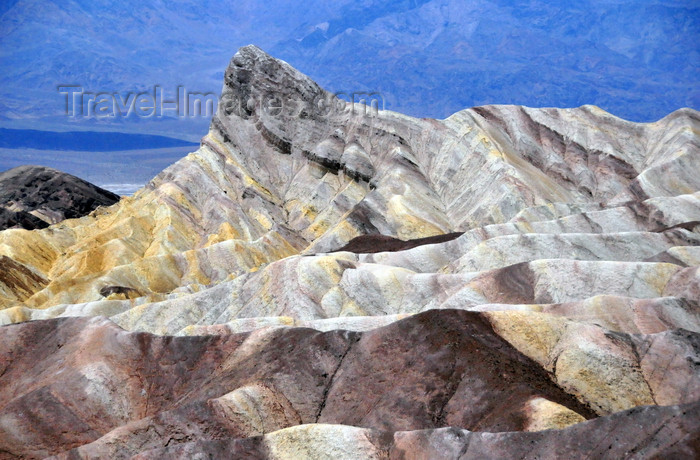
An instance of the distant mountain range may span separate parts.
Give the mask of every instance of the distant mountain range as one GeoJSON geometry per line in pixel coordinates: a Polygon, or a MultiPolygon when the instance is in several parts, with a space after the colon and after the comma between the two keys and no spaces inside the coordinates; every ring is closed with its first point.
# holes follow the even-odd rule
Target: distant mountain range
{"type": "Polygon", "coordinates": [[[118,194],[131,194],[169,165],[196,149],[199,144],[163,136],[132,133],[82,131],[70,131],[64,132],[0,128],[0,173],[23,165],[32,164],[51,167],[85,179],[118,194]]]}
{"type": "Polygon", "coordinates": [[[178,139],[155,135],[108,132],[81,131],[61,132],[0,128],[0,148],[22,148],[46,150],[91,151],[109,152],[113,151],[132,150],[148,148],[193,147],[199,144],[178,139]]]}
{"type": "Polygon", "coordinates": [[[619,116],[636,121],[654,121],[683,106],[700,108],[700,4],[691,0],[597,1],[564,2],[501,0],[427,0],[305,1],[303,7],[285,2],[160,1],[52,0],[5,0],[0,9],[0,124],[9,127],[52,129],[81,123],[91,129],[157,133],[196,140],[207,132],[208,118],[180,120],[67,120],[63,114],[64,98],[55,87],[72,83],[91,91],[123,92],[147,90],[157,84],[171,92],[180,84],[193,91],[221,91],[222,70],[237,47],[253,42],[297,67],[331,91],[379,91],[388,108],[413,115],[441,118],[465,107],[497,103],[567,107],[595,104],[619,116]]]}

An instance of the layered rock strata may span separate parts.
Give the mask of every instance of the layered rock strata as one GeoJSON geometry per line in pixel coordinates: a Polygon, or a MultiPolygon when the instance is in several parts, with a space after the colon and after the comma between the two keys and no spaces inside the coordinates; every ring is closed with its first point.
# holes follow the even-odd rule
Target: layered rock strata
{"type": "Polygon", "coordinates": [[[286,64],[249,45],[238,52],[227,69],[219,109],[199,149],[165,170],[134,196],[85,216],[33,231],[13,229],[0,233],[0,343],[0,452],[7,458],[183,457],[228,452],[253,458],[553,458],[698,455],[700,382],[700,114],[684,108],[653,124],[630,124],[593,107],[558,110],[493,105],[465,110],[443,120],[417,119],[340,100],[286,64]]]}

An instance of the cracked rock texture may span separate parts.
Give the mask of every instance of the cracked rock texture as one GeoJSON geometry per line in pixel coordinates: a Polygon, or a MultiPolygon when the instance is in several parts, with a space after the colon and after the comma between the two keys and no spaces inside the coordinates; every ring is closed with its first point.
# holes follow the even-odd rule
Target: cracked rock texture
{"type": "Polygon", "coordinates": [[[576,109],[535,109],[512,106],[487,106],[464,110],[444,120],[417,119],[340,100],[288,65],[251,46],[240,49],[226,70],[221,103],[200,148],[160,173],[144,189],[114,205],[37,230],[11,229],[0,232],[0,421],[0,458],[379,458],[550,458],[691,457],[700,455],[700,142],[700,114],[681,108],[655,124],[631,124],[589,105],[576,109]]]}

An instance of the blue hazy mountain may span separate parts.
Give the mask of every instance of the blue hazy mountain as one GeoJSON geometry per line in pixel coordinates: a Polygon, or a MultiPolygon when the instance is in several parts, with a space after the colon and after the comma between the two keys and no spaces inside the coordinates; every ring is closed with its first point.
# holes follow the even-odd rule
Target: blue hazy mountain
{"type": "Polygon", "coordinates": [[[65,101],[55,88],[60,85],[80,85],[88,91],[120,92],[147,91],[157,84],[172,93],[179,84],[192,91],[219,92],[225,67],[237,48],[251,42],[300,69],[331,91],[380,91],[389,108],[413,115],[441,118],[468,106],[499,103],[567,107],[594,104],[619,116],[636,121],[653,121],[682,106],[700,107],[700,4],[695,0],[584,0],[576,2],[529,0],[392,0],[336,1],[308,0],[304,2],[185,0],[4,0],[0,5],[0,125],[22,128],[69,129],[72,124],[91,129],[156,133],[196,140],[206,131],[208,119],[139,119],[69,120],[63,114],[65,101]]]}
{"type": "Polygon", "coordinates": [[[15,148],[45,150],[72,151],[95,151],[108,152],[149,148],[196,147],[197,144],[178,139],[155,135],[128,133],[83,131],[63,132],[30,130],[26,129],[10,129],[0,128],[0,148],[15,148]]]}

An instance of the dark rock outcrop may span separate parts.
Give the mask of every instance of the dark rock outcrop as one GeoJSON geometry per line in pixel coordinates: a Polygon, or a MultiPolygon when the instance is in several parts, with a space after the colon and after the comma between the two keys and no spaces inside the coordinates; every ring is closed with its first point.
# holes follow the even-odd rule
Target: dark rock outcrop
{"type": "Polygon", "coordinates": [[[27,230],[31,230],[49,227],[49,223],[25,211],[15,211],[5,208],[0,208],[0,230],[11,228],[23,228],[27,230]]]}
{"type": "Polygon", "coordinates": [[[99,206],[109,206],[119,201],[119,196],[74,176],[51,168],[38,166],[21,166],[4,172],[0,173],[0,230],[15,227],[24,228],[29,230],[46,227],[65,219],[81,217],[90,213],[99,206]]]}

